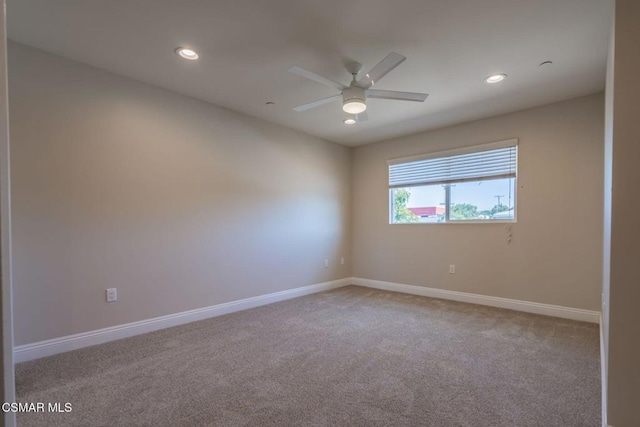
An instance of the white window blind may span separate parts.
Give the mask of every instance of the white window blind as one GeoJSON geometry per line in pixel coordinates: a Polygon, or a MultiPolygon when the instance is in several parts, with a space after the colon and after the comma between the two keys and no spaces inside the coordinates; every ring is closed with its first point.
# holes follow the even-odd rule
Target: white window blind
{"type": "Polygon", "coordinates": [[[517,140],[510,140],[497,143],[487,144],[461,150],[454,150],[409,158],[389,161],[389,188],[395,188],[423,185],[444,184],[488,179],[509,178],[516,177],[517,171],[517,140]]]}

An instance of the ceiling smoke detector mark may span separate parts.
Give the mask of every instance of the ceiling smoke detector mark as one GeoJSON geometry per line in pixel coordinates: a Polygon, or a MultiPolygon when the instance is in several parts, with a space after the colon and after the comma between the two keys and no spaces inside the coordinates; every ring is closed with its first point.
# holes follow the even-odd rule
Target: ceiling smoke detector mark
{"type": "Polygon", "coordinates": [[[349,125],[357,124],[356,123],[357,121],[353,118],[347,118],[342,121],[346,124],[349,125]]]}

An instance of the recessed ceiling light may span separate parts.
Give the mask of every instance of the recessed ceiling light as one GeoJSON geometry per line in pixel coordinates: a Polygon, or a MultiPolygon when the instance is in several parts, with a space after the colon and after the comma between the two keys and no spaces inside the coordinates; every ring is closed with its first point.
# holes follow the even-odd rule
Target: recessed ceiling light
{"type": "Polygon", "coordinates": [[[196,60],[200,57],[199,56],[197,52],[191,49],[182,47],[180,47],[176,49],[176,53],[181,57],[188,60],[196,60]]]}
{"type": "Polygon", "coordinates": [[[344,118],[344,123],[348,125],[351,125],[356,123],[356,120],[352,118],[346,118],[345,120],[344,118]]]}
{"type": "Polygon", "coordinates": [[[499,73],[501,74],[494,74],[489,76],[484,79],[484,82],[489,84],[493,84],[501,82],[507,77],[507,75],[503,73],[499,73]]]}

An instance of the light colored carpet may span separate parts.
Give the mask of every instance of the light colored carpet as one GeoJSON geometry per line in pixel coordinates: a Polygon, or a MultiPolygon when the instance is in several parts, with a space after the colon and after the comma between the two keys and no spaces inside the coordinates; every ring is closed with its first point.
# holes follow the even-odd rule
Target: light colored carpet
{"type": "Polygon", "coordinates": [[[18,414],[19,426],[362,426],[562,426],[600,426],[599,336],[596,325],[499,309],[351,286],[17,365],[17,393],[21,402],[71,402],[74,410],[67,414],[44,413],[18,414]]]}

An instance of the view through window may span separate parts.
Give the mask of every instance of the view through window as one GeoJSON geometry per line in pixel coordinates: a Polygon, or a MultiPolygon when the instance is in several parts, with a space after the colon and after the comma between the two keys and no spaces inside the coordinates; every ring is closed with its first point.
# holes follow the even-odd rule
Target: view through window
{"type": "Polygon", "coordinates": [[[503,142],[490,144],[449,152],[434,153],[416,158],[394,160],[389,163],[390,204],[390,223],[494,222],[499,221],[515,221],[517,153],[517,141],[512,140],[503,142]]]}

